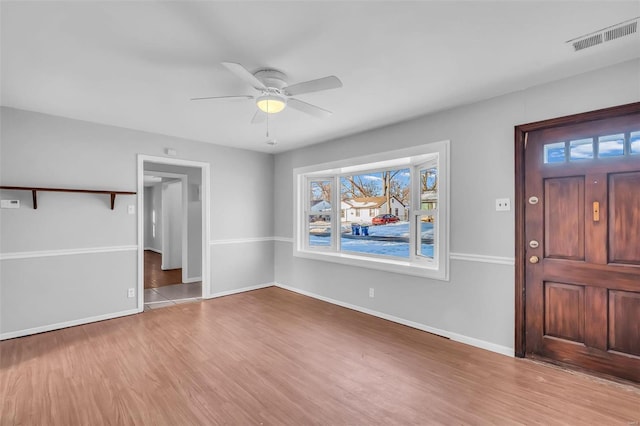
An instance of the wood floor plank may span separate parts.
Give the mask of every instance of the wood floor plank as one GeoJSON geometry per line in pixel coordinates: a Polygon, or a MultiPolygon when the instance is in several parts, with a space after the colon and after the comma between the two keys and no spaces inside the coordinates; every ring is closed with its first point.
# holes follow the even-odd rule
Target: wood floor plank
{"type": "Polygon", "coordinates": [[[164,286],[182,283],[182,268],[179,268],[167,270],[162,270],[162,255],[150,250],[144,250],[144,288],[146,289],[163,287],[164,286]]]}
{"type": "Polygon", "coordinates": [[[60,425],[143,424],[168,425],[231,424],[297,425],[308,424],[406,425],[411,424],[633,424],[640,421],[640,386],[619,384],[523,359],[514,359],[466,345],[274,287],[191,304],[178,305],[142,314],[0,342],[0,425],[60,425]]]}

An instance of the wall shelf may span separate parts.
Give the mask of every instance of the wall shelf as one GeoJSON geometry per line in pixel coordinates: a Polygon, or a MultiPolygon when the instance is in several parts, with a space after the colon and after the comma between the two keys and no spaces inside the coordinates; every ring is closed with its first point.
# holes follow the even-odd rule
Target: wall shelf
{"type": "Polygon", "coordinates": [[[37,191],[58,192],[89,193],[94,194],[110,194],[110,204],[111,210],[114,210],[116,195],[135,195],[136,192],[123,191],[101,190],[76,189],[62,188],[53,188],[31,187],[9,186],[0,186],[0,189],[5,190],[17,190],[30,191],[32,192],[33,208],[37,209],[37,191]]]}

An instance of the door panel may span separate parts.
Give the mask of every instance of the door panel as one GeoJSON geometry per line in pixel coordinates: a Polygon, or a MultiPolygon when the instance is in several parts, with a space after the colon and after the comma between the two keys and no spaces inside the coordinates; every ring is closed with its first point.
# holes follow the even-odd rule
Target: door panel
{"type": "Polygon", "coordinates": [[[609,202],[610,206],[609,227],[609,244],[610,248],[609,259],[610,263],[623,263],[640,265],[640,241],[638,237],[640,233],[640,190],[640,172],[630,173],[610,174],[609,179],[609,202]]]}
{"type": "Polygon", "coordinates": [[[556,127],[530,132],[524,153],[524,231],[525,247],[524,251],[525,329],[525,355],[568,364],[640,382],[640,156],[633,153],[634,136],[640,129],[640,112],[621,117],[556,127]]]}
{"type": "Polygon", "coordinates": [[[568,177],[564,178],[553,178],[545,180],[544,194],[545,218],[545,258],[559,258],[579,260],[584,260],[584,177],[568,177]]]}
{"type": "Polygon", "coordinates": [[[545,316],[545,335],[583,343],[584,339],[584,287],[577,285],[548,282],[544,284],[545,290],[545,304],[544,308],[545,316]]]}
{"type": "Polygon", "coordinates": [[[628,322],[628,318],[640,318],[640,292],[611,291],[609,295],[609,347],[613,350],[640,356],[640,322],[628,322]]]}

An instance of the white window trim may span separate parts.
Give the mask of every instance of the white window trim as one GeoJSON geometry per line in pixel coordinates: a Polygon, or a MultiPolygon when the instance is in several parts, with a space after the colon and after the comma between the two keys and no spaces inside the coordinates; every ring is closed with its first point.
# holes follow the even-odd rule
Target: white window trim
{"type": "MultiPolygon", "coordinates": [[[[450,212],[449,193],[450,171],[450,142],[446,140],[403,149],[383,152],[293,169],[294,231],[293,256],[379,270],[440,280],[449,281],[449,243],[450,239],[449,224],[450,212]],[[434,236],[437,248],[434,254],[434,260],[408,260],[335,251],[311,250],[306,247],[305,239],[306,238],[304,212],[306,196],[305,192],[307,179],[316,177],[326,177],[330,175],[340,175],[375,169],[410,168],[413,174],[414,167],[433,158],[433,154],[438,154],[438,206],[437,229],[434,236]]],[[[332,234],[340,230],[340,215],[332,218],[332,234]]],[[[334,182],[333,204],[339,199],[339,189],[334,182]]],[[[415,220],[415,209],[412,209],[411,220],[415,220]]]]}

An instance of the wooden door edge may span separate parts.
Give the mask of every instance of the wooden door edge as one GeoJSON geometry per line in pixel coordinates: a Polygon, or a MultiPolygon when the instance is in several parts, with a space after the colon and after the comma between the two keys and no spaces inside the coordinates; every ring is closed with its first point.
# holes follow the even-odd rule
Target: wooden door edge
{"type": "Polygon", "coordinates": [[[515,126],[515,196],[514,204],[515,222],[515,328],[514,353],[516,357],[524,357],[526,352],[526,316],[525,272],[524,263],[525,253],[524,249],[525,243],[525,233],[524,202],[525,196],[524,192],[525,172],[524,168],[525,142],[525,137],[526,131],[520,126],[515,126]]]}

